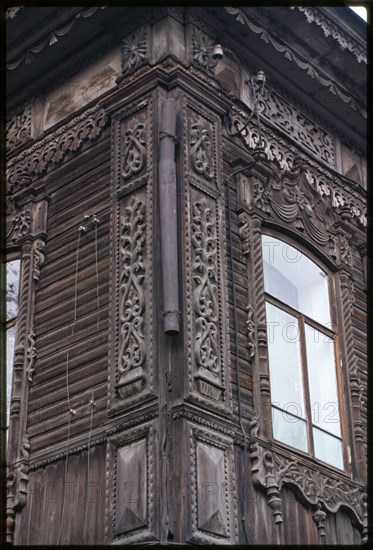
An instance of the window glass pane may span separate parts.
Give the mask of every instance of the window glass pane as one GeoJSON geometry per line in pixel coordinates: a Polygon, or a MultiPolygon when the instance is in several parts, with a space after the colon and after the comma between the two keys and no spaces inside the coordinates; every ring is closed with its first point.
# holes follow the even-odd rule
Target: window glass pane
{"type": "Polygon", "coordinates": [[[264,273],[265,291],[313,319],[317,320],[321,324],[331,326],[327,275],[312,261],[298,250],[280,240],[263,234],[262,239],[262,246],[264,265],[264,273]]]}
{"type": "Polygon", "coordinates": [[[18,301],[19,283],[20,259],[7,262],[6,288],[7,316],[7,320],[15,318],[18,314],[18,301]]]}
{"type": "Polygon", "coordinates": [[[7,364],[7,375],[6,373],[7,379],[6,410],[7,418],[7,427],[9,423],[10,400],[11,396],[12,377],[13,369],[14,347],[15,339],[15,334],[16,326],[11,326],[13,327],[8,328],[6,332],[7,338],[6,356],[7,364]]]}
{"type": "Polygon", "coordinates": [[[293,416],[286,412],[272,407],[272,414],[273,436],[275,439],[305,452],[308,450],[307,437],[306,422],[299,418],[293,416]]]}
{"type": "Polygon", "coordinates": [[[309,384],[311,409],[312,413],[312,423],[317,426],[325,430],[338,436],[341,436],[338,399],[338,394],[335,361],[334,341],[330,338],[305,323],[305,330],[309,384]]]}
{"type": "Polygon", "coordinates": [[[330,435],[317,429],[318,428],[313,428],[314,445],[315,451],[315,456],[321,460],[343,470],[344,468],[343,462],[342,443],[340,439],[330,435]]]}
{"type": "Polygon", "coordinates": [[[298,322],[296,318],[267,302],[266,308],[268,349],[271,387],[271,397],[272,403],[284,410],[301,417],[305,418],[304,396],[300,355],[300,342],[298,326],[298,322]]]}

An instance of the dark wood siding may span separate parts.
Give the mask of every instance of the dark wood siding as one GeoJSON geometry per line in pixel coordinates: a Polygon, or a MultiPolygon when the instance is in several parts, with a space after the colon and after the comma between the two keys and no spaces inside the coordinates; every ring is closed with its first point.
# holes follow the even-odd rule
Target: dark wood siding
{"type": "Polygon", "coordinates": [[[107,370],[108,360],[108,313],[110,240],[109,235],[109,210],[110,152],[108,140],[104,140],[80,155],[49,176],[49,188],[50,198],[45,262],[36,295],[35,310],[35,329],[37,345],[37,358],[34,385],[30,388],[28,430],[33,454],[66,439],[68,414],[66,365],[68,361],[68,374],[70,405],[76,412],[71,421],[70,438],[87,432],[90,424],[90,409],[89,402],[93,391],[96,404],[94,412],[93,427],[101,423],[106,417],[107,370]],[[96,214],[99,220],[97,228],[97,273],[96,268],[96,242],[94,225],[89,219],[86,223],[87,233],[80,232],[79,261],[77,266],[79,228],[85,214],[96,214]]]}

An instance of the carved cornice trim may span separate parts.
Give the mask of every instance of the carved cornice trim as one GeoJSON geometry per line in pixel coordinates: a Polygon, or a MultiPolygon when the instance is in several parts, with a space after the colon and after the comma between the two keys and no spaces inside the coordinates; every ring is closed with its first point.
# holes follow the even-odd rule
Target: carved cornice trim
{"type": "Polygon", "coordinates": [[[312,7],[294,6],[290,6],[291,10],[297,9],[305,15],[308,23],[315,24],[321,28],[326,37],[330,36],[339,43],[342,50],[346,49],[354,55],[359,63],[367,63],[367,52],[365,48],[358,44],[349,36],[345,33],[327,17],[323,14],[321,14],[319,10],[312,7]]]}
{"type": "Polygon", "coordinates": [[[88,110],[46,137],[41,141],[37,143],[17,156],[10,159],[8,163],[8,167],[7,180],[9,193],[17,192],[22,188],[27,186],[31,183],[30,176],[33,176],[45,173],[52,164],[58,164],[63,161],[67,153],[72,152],[78,152],[82,147],[85,142],[96,140],[102,133],[108,122],[108,118],[105,111],[97,106],[88,110]]]}
{"type": "MultiPolygon", "coordinates": [[[[294,164],[300,157],[304,158],[304,162],[307,166],[306,175],[307,180],[311,188],[315,189],[321,197],[325,197],[329,201],[331,208],[336,210],[344,220],[351,220],[355,219],[362,228],[366,228],[367,224],[367,216],[366,205],[361,194],[351,186],[344,182],[342,176],[339,177],[335,172],[331,173],[325,168],[321,167],[319,162],[309,157],[305,158],[304,153],[301,156],[299,149],[282,137],[280,131],[271,126],[263,125],[261,133],[262,141],[262,145],[266,159],[275,163],[279,168],[278,172],[284,174],[294,170],[294,164]]],[[[257,128],[248,126],[241,133],[239,137],[243,143],[248,149],[253,150],[257,149],[259,142],[259,136],[257,128]]]]}
{"type": "Polygon", "coordinates": [[[316,79],[322,86],[327,87],[330,92],[335,95],[341,100],[349,105],[353,110],[358,111],[363,118],[367,119],[367,113],[352,96],[348,95],[347,90],[343,90],[336,82],[327,77],[325,78],[317,68],[313,64],[306,60],[301,59],[298,54],[295,54],[294,50],[284,43],[278,41],[264,28],[251,21],[243,9],[230,7],[223,8],[231,15],[236,16],[237,21],[245,25],[253,32],[260,35],[260,39],[273,46],[278,52],[283,53],[286,59],[294,62],[302,70],[306,70],[308,75],[312,78],[316,79]]]}
{"type": "Polygon", "coordinates": [[[298,489],[305,500],[312,505],[320,504],[331,513],[335,513],[342,507],[348,508],[362,527],[363,525],[365,487],[361,484],[332,470],[328,471],[326,467],[322,468],[308,460],[294,456],[294,453],[283,451],[279,447],[264,441],[257,434],[257,421],[255,419],[251,436],[250,451],[252,466],[253,481],[256,486],[267,490],[266,469],[266,463],[268,452],[273,458],[273,474],[276,484],[280,490],[283,485],[292,485],[298,489]]]}
{"type": "MultiPolygon", "coordinates": [[[[76,13],[74,15],[72,19],[64,23],[64,25],[51,31],[41,42],[29,48],[13,61],[7,63],[7,70],[14,70],[24,63],[26,65],[35,61],[35,56],[41,52],[46,48],[55,44],[62,37],[69,33],[78,19],[83,18],[88,18],[92,16],[100,9],[105,9],[105,7],[93,7],[81,9],[76,13]]],[[[13,16],[14,18],[15,12],[13,16]]]]}

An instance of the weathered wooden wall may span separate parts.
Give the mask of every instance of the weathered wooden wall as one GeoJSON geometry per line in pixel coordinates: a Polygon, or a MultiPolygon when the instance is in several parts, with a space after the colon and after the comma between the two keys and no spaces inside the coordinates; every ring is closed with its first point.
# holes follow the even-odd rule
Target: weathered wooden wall
{"type": "MultiPolygon", "coordinates": [[[[305,134],[285,136],[280,130],[300,119],[302,107],[266,88],[266,105],[275,105],[278,118],[273,122],[271,109],[263,113],[262,126],[265,151],[254,167],[256,127],[232,139],[223,124],[230,101],[229,91],[216,82],[213,66],[201,52],[214,33],[197,12],[171,11],[150,20],[136,21],[126,39],[143,54],[131,64],[122,51],[122,74],[117,86],[96,102],[108,121],[71,132],[69,128],[37,156],[22,158],[11,168],[10,181],[21,206],[30,202],[27,193],[49,203],[43,261],[37,260],[34,227],[29,246],[27,232],[17,239],[30,264],[41,270],[29,293],[27,326],[33,328],[35,348],[19,349],[16,364],[33,365],[32,378],[24,390],[28,400],[23,428],[27,439],[11,454],[14,460],[21,452],[28,494],[20,506],[11,502],[16,514],[14,541],[18,544],[110,544],[161,540],[170,542],[276,544],[360,543],[364,524],[364,494],[367,417],[366,283],[361,252],[365,237],[362,192],[354,190],[348,200],[349,182],[329,170],[337,162],[331,152],[336,137],[315,124],[315,134],[326,135],[324,150],[305,134]],[[353,459],[346,472],[339,472],[273,441],[269,416],[270,393],[263,307],[263,273],[258,235],[268,227],[292,238],[322,258],[335,275],[343,361],[347,433],[353,459]],[[178,191],[178,246],[180,333],[167,337],[163,331],[160,217],[158,183],[161,105],[165,98],[175,100],[178,110],[175,162],[178,191]],[[267,201],[266,190],[283,205],[285,201],[272,182],[294,183],[307,202],[316,231],[307,234],[302,207],[296,221],[277,214],[267,201]],[[330,247],[317,237],[330,227],[319,219],[333,218],[330,247]],[[307,183],[304,166],[309,168],[313,186],[307,183]],[[46,174],[37,170],[46,157],[46,174]],[[33,349],[37,354],[34,363],[28,358],[33,349]],[[169,56],[171,46],[181,57],[169,56]],[[129,489],[137,499],[127,499],[129,489]],[[22,191],[24,173],[29,175],[22,191]]],[[[233,61],[221,73],[229,89],[244,93],[233,61]]],[[[211,19],[218,29],[223,27],[215,12],[211,19]]],[[[21,322],[23,345],[28,336],[21,322]]]]}

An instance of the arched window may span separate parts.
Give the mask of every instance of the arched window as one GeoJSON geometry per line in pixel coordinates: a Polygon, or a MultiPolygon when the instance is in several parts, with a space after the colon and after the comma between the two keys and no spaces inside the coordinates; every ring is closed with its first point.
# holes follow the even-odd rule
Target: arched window
{"type": "Polygon", "coordinates": [[[336,326],[332,311],[333,294],[330,274],[298,249],[275,237],[262,234],[262,243],[268,350],[272,414],[272,431],[273,439],[309,454],[324,462],[340,469],[344,470],[343,443],[340,410],[340,393],[338,389],[337,360],[338,355],[336,326]]]}

